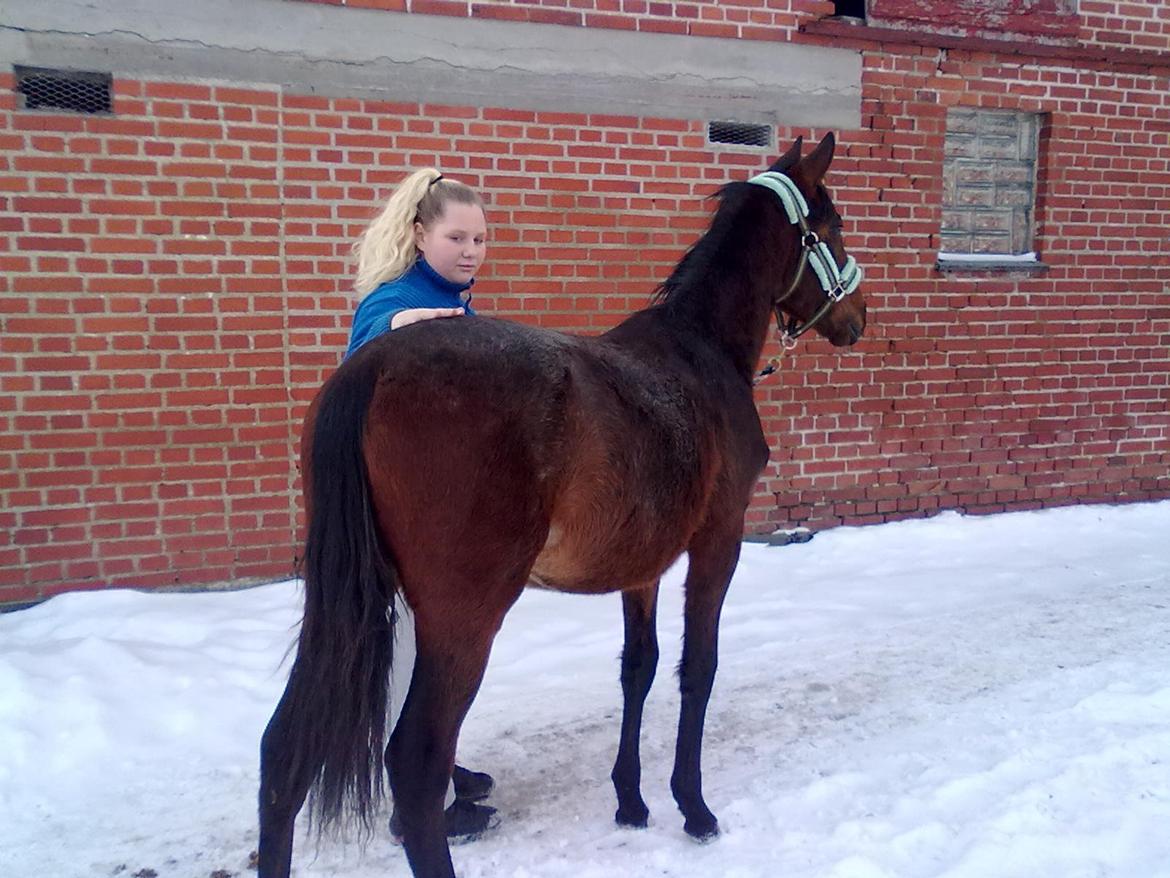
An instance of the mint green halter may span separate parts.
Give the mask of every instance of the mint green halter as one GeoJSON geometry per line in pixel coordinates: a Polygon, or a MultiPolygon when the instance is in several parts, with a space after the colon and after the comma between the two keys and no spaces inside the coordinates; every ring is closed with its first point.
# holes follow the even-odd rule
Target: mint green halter
{"type": "Polygon", "coordinates": [[[809,211],[807,201],[793,180],[783,173],[768,170],[751,178],[746,182],[770,189],[778,196],[791,223],[801,228],[803,253],[797,272],[787,291],[777,300],[777,304],[792,294],[799,283],[806,263],[810,264],[829,300],[815,316],[790,337],[794,338],[809,328],[826,313],[829,307],[857,289],[863,276],[863,271],[852,256],[847,257],[845,265],[839,269],[828,246],[808,227],[807,218],[809,211]]]}

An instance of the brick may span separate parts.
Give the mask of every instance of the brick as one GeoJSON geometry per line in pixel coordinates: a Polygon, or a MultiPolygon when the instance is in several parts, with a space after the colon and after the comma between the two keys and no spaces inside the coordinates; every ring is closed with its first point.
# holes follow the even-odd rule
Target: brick
{"type": "Polygon", "coordinates": [[[85,249],[85,239],[75,237],[21,236],[16,239],[18,249],[29,251],[68,251],[79,252],[85,249]]]}

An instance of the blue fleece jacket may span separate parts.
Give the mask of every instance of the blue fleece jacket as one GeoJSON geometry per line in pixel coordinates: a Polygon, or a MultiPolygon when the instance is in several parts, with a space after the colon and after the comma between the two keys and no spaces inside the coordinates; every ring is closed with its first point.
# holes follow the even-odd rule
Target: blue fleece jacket
{"type": "Polygon", "coordinates": [[[464,295],[474,282],[458,283],[447,280],[437,273],[421,256],[410,269],[398,278],[380,285],[359,303],[353,318],[349,344],[345,354],[346,359],[368,341],[390,330],[390,322],[396,314],[403,310],[417,308],[450,308],[463,307],[469,316],[476,313],[470,306],[470,295],[464,295]]]}

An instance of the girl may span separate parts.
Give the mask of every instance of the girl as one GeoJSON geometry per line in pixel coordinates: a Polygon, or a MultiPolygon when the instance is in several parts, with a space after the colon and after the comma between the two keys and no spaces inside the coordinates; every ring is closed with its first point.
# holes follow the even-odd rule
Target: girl
{"type": "MultiPolygon", "coordinates": [[[[475,191],[463,183],[443,177],[434,167],[415,171],[402,182],[353,248],[358,264],[356,288],[364,296],[354,314],[346,358],[369,341],[385,333],[424,320],[473,315],[469,291],[485,255],[486,224],[482,201],[475,191]]],[[[445,815],[449,839],[471,840],[495,824],[495,809],[474,803],[488,795],[494,784],[491,776],[456,765],[448,790],[445,815]]],[[[413,614],[400,596],[396,598],[397,621],[391,687],[391,702],[387,728],[392,731],[404,704],[414,662],[413,614]]],[[[391,833],[398,838],[401,833],[395,814],[390,821],[391,833]]]]}
{"type": "Polygon", "coordinates": [[[477,193],[465,184],[443,177],[435,168],[427,168],[412,173],[391,196],[382,212],[367,228],[353,248],[358,264],[356,288],[364,297],[354,315],[347,357],[363,344],[385,332],[423,320],[473,314],[469,290],[486,253],[486,224],[482,202],[477,193]]]}

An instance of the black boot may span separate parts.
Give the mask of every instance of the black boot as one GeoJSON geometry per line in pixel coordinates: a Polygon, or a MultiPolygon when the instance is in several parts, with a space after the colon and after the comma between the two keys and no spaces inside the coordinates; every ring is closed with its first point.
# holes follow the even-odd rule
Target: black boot
{"type": "Polygon", "coordinates": [[[486,798],[494,788],[494,780],[488,773],[471,771],[457,764],[454,767],[452,777],[456,798],[460,800],[477,801],[486,798]]]}
{"type": "MultiPolygon", "coordinates": [[[[448,843],[455,844],[473,841],[500,824],[496,809],[488,806],[479,805],[469,801],[457,799],[454,803],[444,811],[444,816],[448,843]]],[[[392,813],[389,823],[389,829],[395,843],[401,843],[403,830],[396,808],[392,813]]]]}

